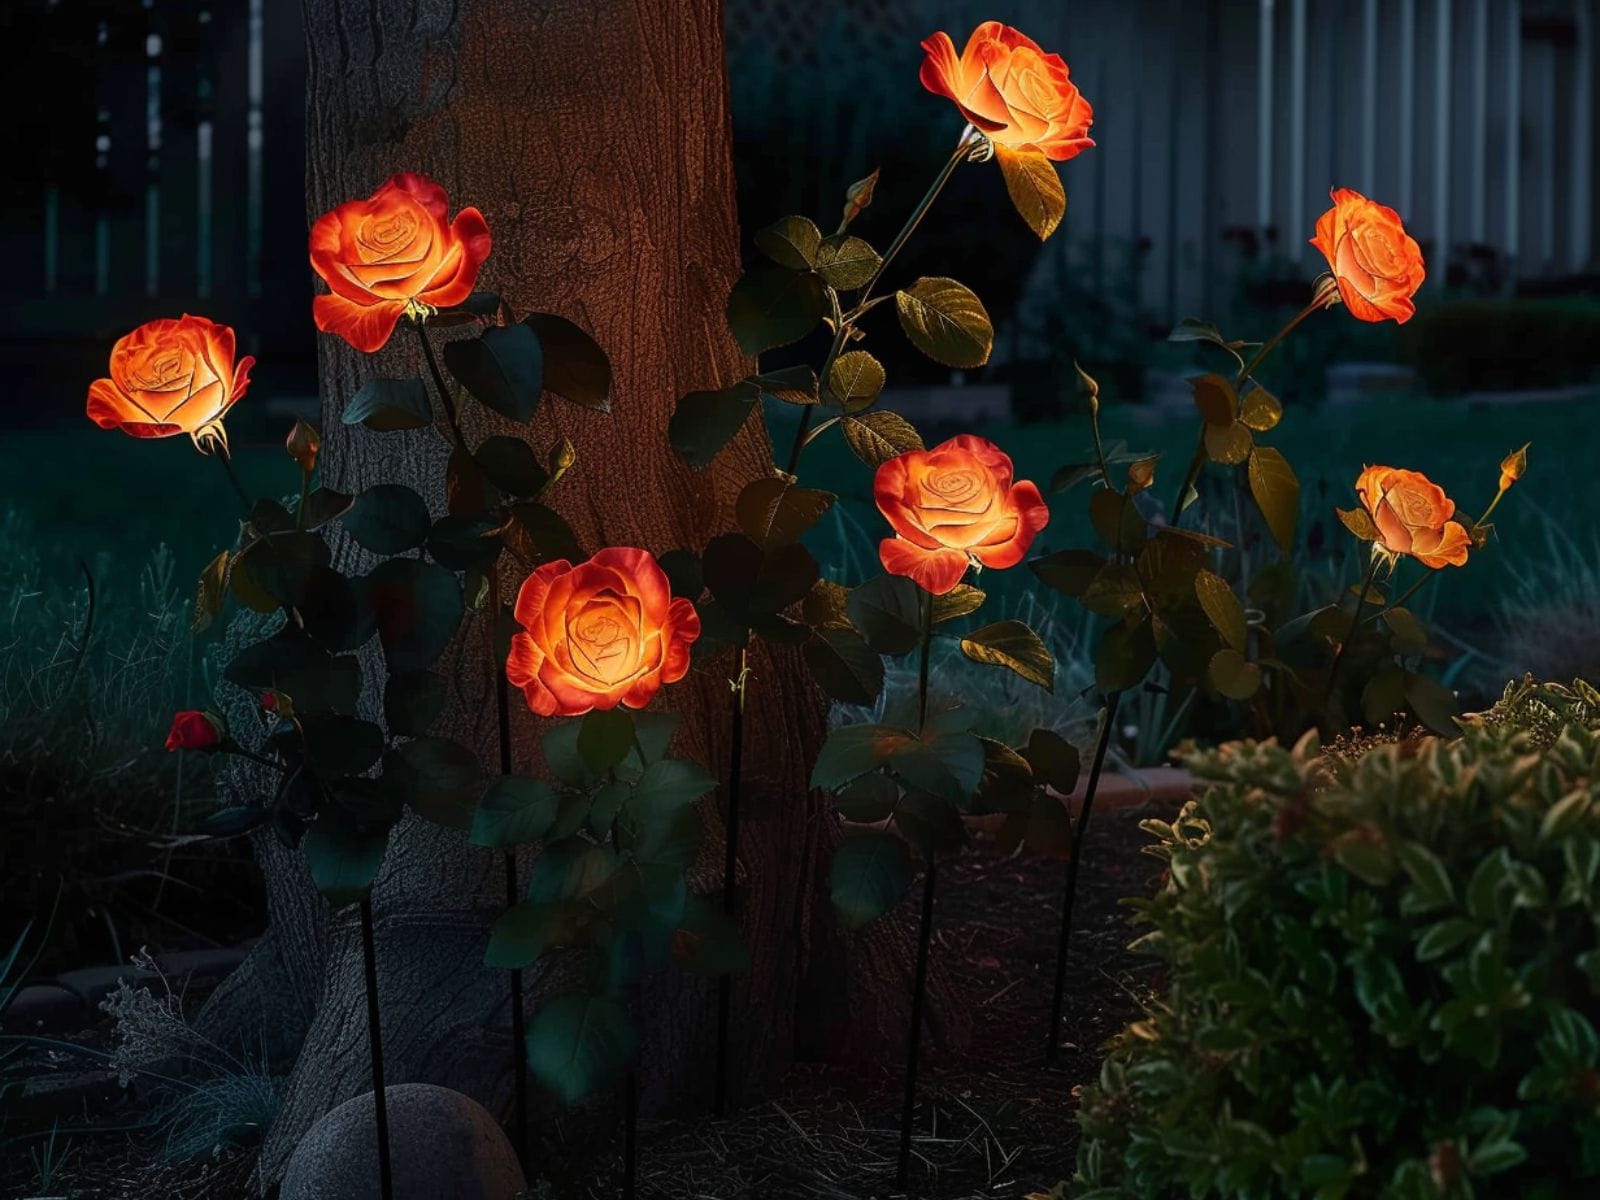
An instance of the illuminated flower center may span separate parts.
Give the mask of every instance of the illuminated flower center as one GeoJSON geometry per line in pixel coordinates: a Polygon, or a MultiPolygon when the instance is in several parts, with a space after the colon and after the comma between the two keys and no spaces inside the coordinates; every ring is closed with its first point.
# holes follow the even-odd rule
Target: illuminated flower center
{"type": "Polygon", "coordinates": [[[192,355],[176,347],[168,347],[138,362],[132,369],[130,383],[139,390],[160,391],[172,390],[173,386],[186,384],[193,373],[192,355]]]}
{"type": "Polygon", "coordinates": [[[362,224],[359,235],[360,244],[369,257],[369,261],[387,259],[410,248],[418,237],[418,222],[415,214],[408,210],[388,210],[375,218],[370,218],[362,224]]]}
{"type": "Polygon", "coordinates": [[[611,593],[585,607],[568,624],[568,635],[575,665],[592,678],[610,684],[632,672],[637,658],[632,635],[636,626],[628,620],[621,607],[628,601],[611,593]]]}
{"type": "Polygon", "coordinates": [[[955,468],[930,472],[923,480],[923,489],[932,504],[953,507],[968,504],[982,496],[986,482],[981,473],[970,468],[955,468]]]}
{"type": "Polygon", "coordinates": [[[1412,528],[1431,527],[1436,524],[1434,506],[1430,498],[1419,490],[1407,489],[1389,493],[1387,500],[1394,507],[1404,523],[1412,528]]]}

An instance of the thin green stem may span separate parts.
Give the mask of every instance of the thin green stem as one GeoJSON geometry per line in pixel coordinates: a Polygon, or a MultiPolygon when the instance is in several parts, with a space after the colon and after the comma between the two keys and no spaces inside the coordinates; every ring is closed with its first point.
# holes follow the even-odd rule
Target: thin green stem
{"type": "Polygon", "coordinates": [[[1347,648],[1354,638],[1360,625],[1368,593],[1375,577],[1380,560],[1379,556],[1374,554],[1362,581],[1355,609],[1348,632],[1336,651],[1330,670],[1324,694],[1324,705],[1333,697],[1338,671],[1347,648]]]}
{"type": "MultiPolygon", "coordinates": [[[[748,632],[738,647],[736,675],[731,682],[733,701],[730,717],[730,750],[727,801],[724,830],[723,911],[731,920],[736,916],[737,888],[737,856],[741,794],[745,715],[748,677],[748,632]]],[[[714,1113],[719,1116],[725,1113],[728,1097],[729,1044],[733,979],[730,972],[719,976],[718,987],[716,1075],[714,1082],[714,1113]]]]}
{"type": "Polygon", "coordinates": [[[229,451],[225,444],[216,444],[213,453],[222,466],[248,517],[254,506],[254,502],[240,480],[231,459],[229,451]]]}
{"type": "Polygon", "coordinates": [[[923,592],[923,623],[919,660],[918,705],[918,732],[920,736],[926,724],[932,630],[933,626],[933,604],[934,598],[932,592],[923,592]]]}
{"type": "Polygon", "coordinates": [[[299,499],[296,510],[296,530],[305,530],[307,517],[306,506],[310,488],[311,471],[302,469],[300,486],[299,499]]]}
{"type": "Polygon", "coordinates": [[[409,322],[416,331],[428,369],[444,410],[453,441],[460,450],[466,451],[466,443],[460,427],[453,395],[446,382],[424,322],[413,320],[409,322]]]}

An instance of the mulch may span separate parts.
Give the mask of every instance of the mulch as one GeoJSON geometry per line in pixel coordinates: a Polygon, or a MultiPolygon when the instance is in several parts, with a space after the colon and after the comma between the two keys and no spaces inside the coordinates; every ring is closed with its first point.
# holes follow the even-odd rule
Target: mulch
{"type": "MultiPolygon", "coordinates": [[[[1169,806],[1156,805],[1096,811],[1085,843],[1058,1060],[1053,1068],[1043,1066],[1065,862],[997,854],[990,833],[978,832],[976,849],[941,869],[932,956],[970,1020],[971,1043],[955,1054],[924,1046],[908,1192],[894,1189],[903,1083],[897,1064],[872,1068],[796,1066],[776,1093],[725,1118],[645,1119],[640,1128],[638,1195],[645,1200],[886,1200],[899,1195],[929,1200],[974,1200],[1046,1192],[1072,1174],[1077,1145],[1074,1088],[1097,1077],[1103,1043],[1136,1014],[1146,966],[1126,948],[1134,934],[1121,898],[1148,893],[1160,872],[1158,861],[1140,853],[1139,819],[1169,806]]],[[[228,1149],[208,1161],[164,1163],[148,1137],[77,1134],[48,1195],[81,1200],[244,1200],[254,1153],[228,1149]]],[[[584,1200],[621,1195],[621,1163],[588,1164],[578,1183],[531,1188],[528,1200],[584,1200]]],[[[25,1152],[12,1149],[0,1165],[0,1197],[32,1197],[37,1178],[25,1152]]]]}

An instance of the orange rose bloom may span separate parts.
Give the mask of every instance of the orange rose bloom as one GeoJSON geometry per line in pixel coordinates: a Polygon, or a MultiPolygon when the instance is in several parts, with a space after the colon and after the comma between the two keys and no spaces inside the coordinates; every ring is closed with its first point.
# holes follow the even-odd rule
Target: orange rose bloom
{"type": "Polygon", "coordinates": [[[700,636],[700,619],[689,599],[671,597],[668,580],[652,555],[642,549],[611,547],[574,566],[563,559],[540,567],[522,583],[513,613],[524,630],[513,636],[506,669],[509,681],[523,690],[529,707],[540,716],[578,716],[595,709],[644,708],[661,685],[675,682],[687,674],[691,645],[700,636]]]}
{"type": "Polygon", "coordinates": [[[990,20],[976,27],[958,58],[951,37],[939,31],[921,43],[926,55],[919,77],[926,90],[952,99],[965,119],[995,143],[1017,150],[1036,150],[1053,160],[1065,161],[1094,145],[1088,135],[1093,109],[1070,80],[1068,66],[1058,54],[1045,54],[1035,42],[1014,28],[990,20]]]}
{"type": "Polygon", "coordinates": [[[1018,563],[1048,519],[1048,510],[1035,484],[1027,481],[1012,483],[1013,463],[996,445],[974,435],[959,435],[932,450],[907,452],[885,461],[877,470],[874,482],[875,502],[898,536],[880,542],[880,560],[889,573],[907,576],[928,592],[941,596],[956,588],[970,563],[1002,569],[1018,563]]]}
{"type": "Polygon", "coordinates": [[[314,319],[319,330],[337,334],[359,350],[370,353],[384,346],[401,315],[414,303],[440,308],[461,304],[471,294],[480,267],[491,251],[491,238],[484,219],[476,208],[461,209],[453,223],[447,222],[448,202],[444,189],[418,173],[397,173],[369,198],[344,203],[315,221],[309,239],[311,265],[332,291],[314,299],[314,319]]]}
{"type": "Polygon", "coordinates": [[[93,381],[88,392],[87,416],[103,429],[117,428],[135,437],[164,437],[182,433],[194,435],[220,421],[231,405],[246,393],[254,358],[247,356],[235,363],[235,334],[231,328],[187,314],[178,319],[159,319],[146,323],[116,341],[109,363],[110,377],[93,381]]]}
{"type": "Polygon", "coordinates": [[[1448,565],[1461,566],[1466,562],[1471,541],[1465,526],[1451,519],[1456,507],[1439,486],[1419,472],[1371,465],[1363,470],[1355,485],[1356,492],[1379,532],[1378,545],[1392,555],[1410,555],[1426,566],[1435,569],[1448,565]]]}
{"type": "Polygon", "coordinates": [[[1324,254],[1337,280],[1342,299],[1353,316],[1372,323],[1391,318],[1403,325],[1415,312],[1411,298],[1425,279],[1423,258],[1417,242],[1406,233],[1398,213],[1349,189],[1335,189],[1330,193],[1335,206],[1317,220],[1315,236],[1309,242],[1324,254]]]}

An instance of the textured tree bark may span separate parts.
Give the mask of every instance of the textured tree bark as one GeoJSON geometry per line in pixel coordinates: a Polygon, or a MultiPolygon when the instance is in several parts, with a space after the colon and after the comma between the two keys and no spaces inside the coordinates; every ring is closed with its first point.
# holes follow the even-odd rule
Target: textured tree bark
{"type": "MultiPolygon", "coordinates": [[[[308,52],[308,221],[346,199],[366,195],[397,169],[421,171],[447,187],[453,208],[479,206],[495,239],[480,285],[502,294],[514,310],[558,312],[591,332],[609,354],[614,369],[613,412],[598,414],[547,396],[529,433],[470,406],[469,442],[491,433],[524,433],[541,454],[564,435],[577,447],[577,465],[551,495],[589,551],[607,544],[697,548],[730,525],[738,487],[773,469],[766,431],[754,420],[708,472],[692,473],[668,448],[666,422],[680,393],[728,384],[751,369],[727,335],[721,311],[739,265],[719,0],[305,0],[308,52]]],[[[836,830],[825,803],[806,789],[807,772],[824,732],[824,707],[796,653],[754,654],[744,794],[765,803],[740,830],[741,926],[754,948],[753,972],[737,982],[734,1056],[740,1088],[772,1080],[796,1053],[898,1044],[886,1035],[903,1009],[909,954],[903,939],[882,931],[845,950],[829,911],[825,873],[836,830]]],[[[387,1078],[457,1087],[503,1113],[511,1085],[507,977],[480,967],[488,926],[504,905],[499,854],[468,846],[461,834],[409,819],[397,828],[374,890],[387,1078]]],[[[211,1002],[212,1027],[258,1020],[269,1005],[286,1045],[305,1029],[283,1108],[264,1149],[258,1179],[270,1186],[306,1127],[330,1107],[369,1088],[355,909],[329,917],[297,855],[263,845],[274,925],[239,976],[211,1002]]],[[[342,407],[367,378],[419,374],[417,339],[403,325],[380,354],[363,357],[332,336],[321,339],[325,482],[347,492],[394,480],[441,499],[447,443],[433,430],[381,435],[340,425],[342,407]]],[[[668,969],[646,980],[643,997],[645,1106],[705,1102],[715,1020],[715,987],[668,969]]],[[[720,770],[727,759],[728,665],[717,661],[664,693],[685,720],[674,750],[720,770]]],[[[494,757],[494,700],[478,621],[445,658],[458,690],[449,732],[494,757]]],[[[720,885],[721,827],[715,803],[706,804],[707,841],[691,886],[709,893],[720,885]]],[[[540,773],[537,725],[524,711],[515,724],[516,769],[540,773]]],[[[368,660],[368,701],[381,695],[381,663],[368,660]]],[[[530,1009],[551,981],[529,972],[530,1009]]]]}

